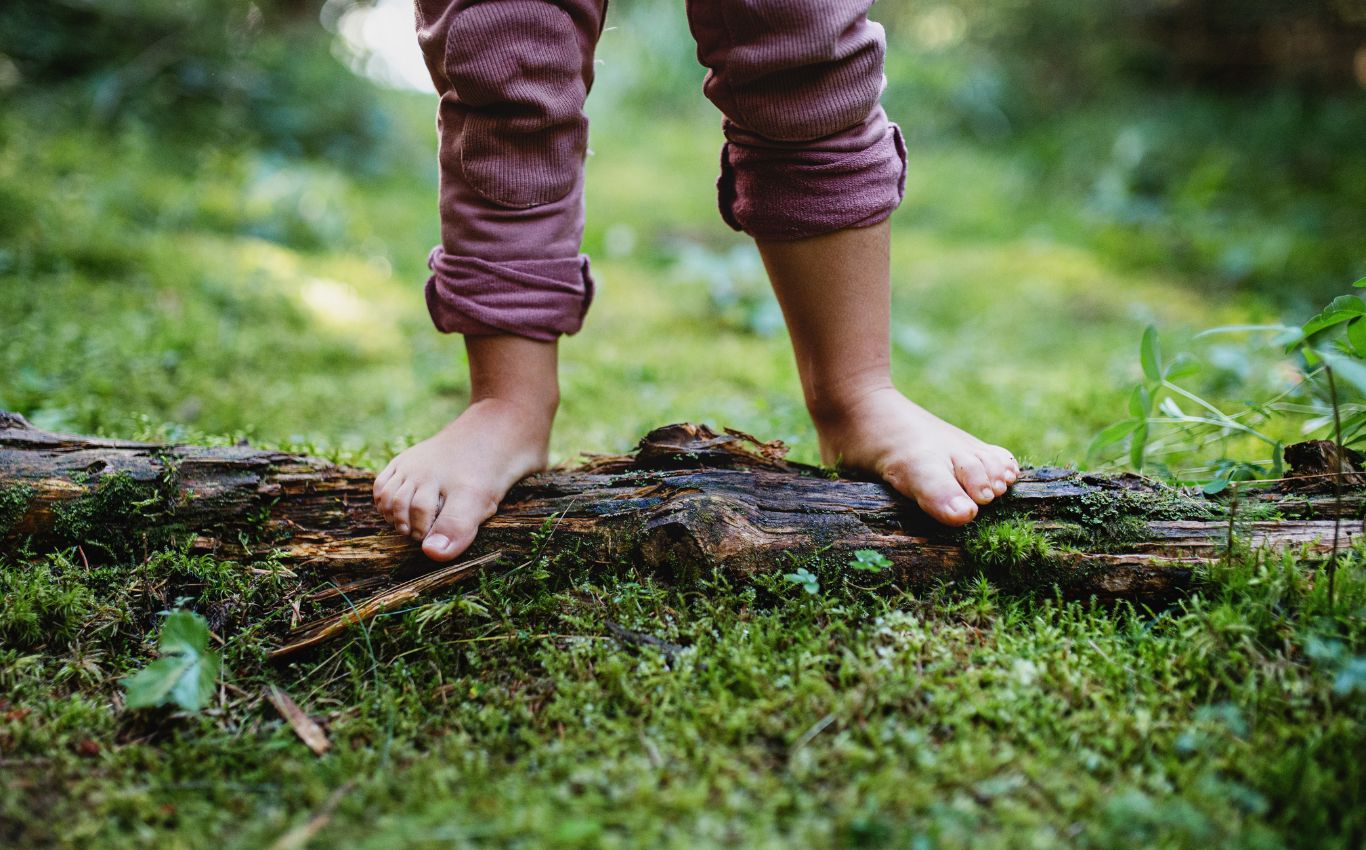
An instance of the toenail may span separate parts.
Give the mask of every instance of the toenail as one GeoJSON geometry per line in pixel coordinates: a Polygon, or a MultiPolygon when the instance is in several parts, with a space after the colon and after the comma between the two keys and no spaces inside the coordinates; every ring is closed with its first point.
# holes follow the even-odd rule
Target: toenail
{"type": "Polygon", "coordinates": [[[432,549],[443,550],[450,545],[450,540],[442,534],[434,534],[427,537],[424,542],[431,545],[432,549]]]}
{"type": "Polygon", "coordinates": [[[396,526],[396,530],[401,534],[407,534],[409,530],[408,524],[401,523],[396,526]]]}
{"type": "Polygon", "coordinates": [[[986,499],[990,499],[994,498],[995,494],[994,490],[990,486],[982,488],[980,492],[981,498],[986,499]]]}
{"type": "Polygon", "coordinates": [[[965,496],[960,496],[953,498],[949,504],[949,511],[953,514],[961,514],[970,512],[974,506],[973,502],[965,496]]]}

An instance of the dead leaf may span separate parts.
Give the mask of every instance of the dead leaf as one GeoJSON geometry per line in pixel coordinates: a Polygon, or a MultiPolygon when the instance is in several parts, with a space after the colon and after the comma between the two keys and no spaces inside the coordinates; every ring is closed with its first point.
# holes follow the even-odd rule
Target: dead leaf
{"type": "Polygon", "coordinates": [[[265,696],[287,722],[296,734],[316,755],[321,756],[330,750],[332,744],[320,726],[302,710],[286,692],[275,686],[270,686],[265,691],[265,696]]]}

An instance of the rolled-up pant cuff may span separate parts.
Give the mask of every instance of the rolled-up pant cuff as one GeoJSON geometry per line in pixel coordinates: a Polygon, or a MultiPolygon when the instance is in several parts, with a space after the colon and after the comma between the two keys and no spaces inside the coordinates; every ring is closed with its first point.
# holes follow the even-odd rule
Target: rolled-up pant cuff
{"type": "Polygon", "coordinates": [[[871,226],[887,219],[900,203],[905,191],[906,149],[898,125],[888,122],[881,137],[867,147],[853,152],[812,149],[766,147],[728,142],[722,147],[718,197],[721,216],[733,228],[761,240],[797,240],[850,228],[871,226]]]}
{"type": "Polygon", "coordinates": [[[438,330],[469,335],[513,334],[540,341],[553,341],[563,334],[573,334],[579,330],[592,299],[594,288],[587,256],[495,262],[448,254],[439,245],[429,254],[428,265],[432,272],[424,290],[430,315],[438,330]]]}

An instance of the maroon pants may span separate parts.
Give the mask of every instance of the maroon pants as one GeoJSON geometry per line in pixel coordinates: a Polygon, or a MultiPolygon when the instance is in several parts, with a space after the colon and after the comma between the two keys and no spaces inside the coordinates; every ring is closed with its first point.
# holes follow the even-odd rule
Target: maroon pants
{"type": "MultiPolygon", "coordinates": [[[[578,330],[594,293],[587,257],[579,253],[583,226],[583,164],[587,146],[587,120],[582,108],[593,78],[593,52],[603,25],[606,0],[416,0],[419,41],[439,96],[442,243],[430,253],[426,303],[439,330],[469,334],[511,333],[543,341],[578,330]]],[[[790,240],[879,223],[894,211],[904,191],[905,152],[898,129],[880,107],[885,39],[882,28],[865,17],[872,0],[688,0],[687,9],[700,60],[709,70],[702,88],[724,115],[718,204],[726,223],[761,240],[790,240]]]]}

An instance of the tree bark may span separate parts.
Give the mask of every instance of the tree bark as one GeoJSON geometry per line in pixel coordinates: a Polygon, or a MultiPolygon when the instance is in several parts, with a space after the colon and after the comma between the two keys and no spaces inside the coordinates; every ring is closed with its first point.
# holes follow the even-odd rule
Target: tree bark
{"type": "Polygon", "coordinates": [[[82,554],[129,553],[186,537],[194,550],[244,562],[271,554],[297,572],[313,599],[333,606],[331,615],[297,627],[274,653],[281,656],[321,642],[355,622],[486,570],[512,567],[545,553],[568,552],[589,562],[633,561],[649,570],[677,575],[720,569],[738,577],[795,567],[791,557],[814,556],[843,565],[860,549],[875,549],[889,559],[897,583],[913,588],[985,574],[1011,588],[1057,590],[1070,597],[1162,604],[1190,591],[1201,567],[1225,557],[1231,544],[1331,552],[1334,534],[1346,546],[1360,534],[1364,492],[1353,477],[1342,500],[1313,490],[1323,471],[1298,470],[1300,490],[1260,488],[1218,501],[1131,475],[1100,475],[1053,467],[1034,468],[965,530],[941,527],[882,483],[832,477],[827,471],[784,460],[785,447],[733,431],[717,434],[703,426],[670,425],[648,433],[631,456],[590,456],[582,465],[535,474],[514,487],[459,564],[439,565],[428,561],[412,541],[391,531],[371,505],[372,472],[299,455],[237,446],[173,446],[55,434],[33,428],[17,415],[0,413],[0,553],[80,546],[82,554]],[[1053,539],[1046,552],[1011,549],[1001,521],[1053,539]]]}

